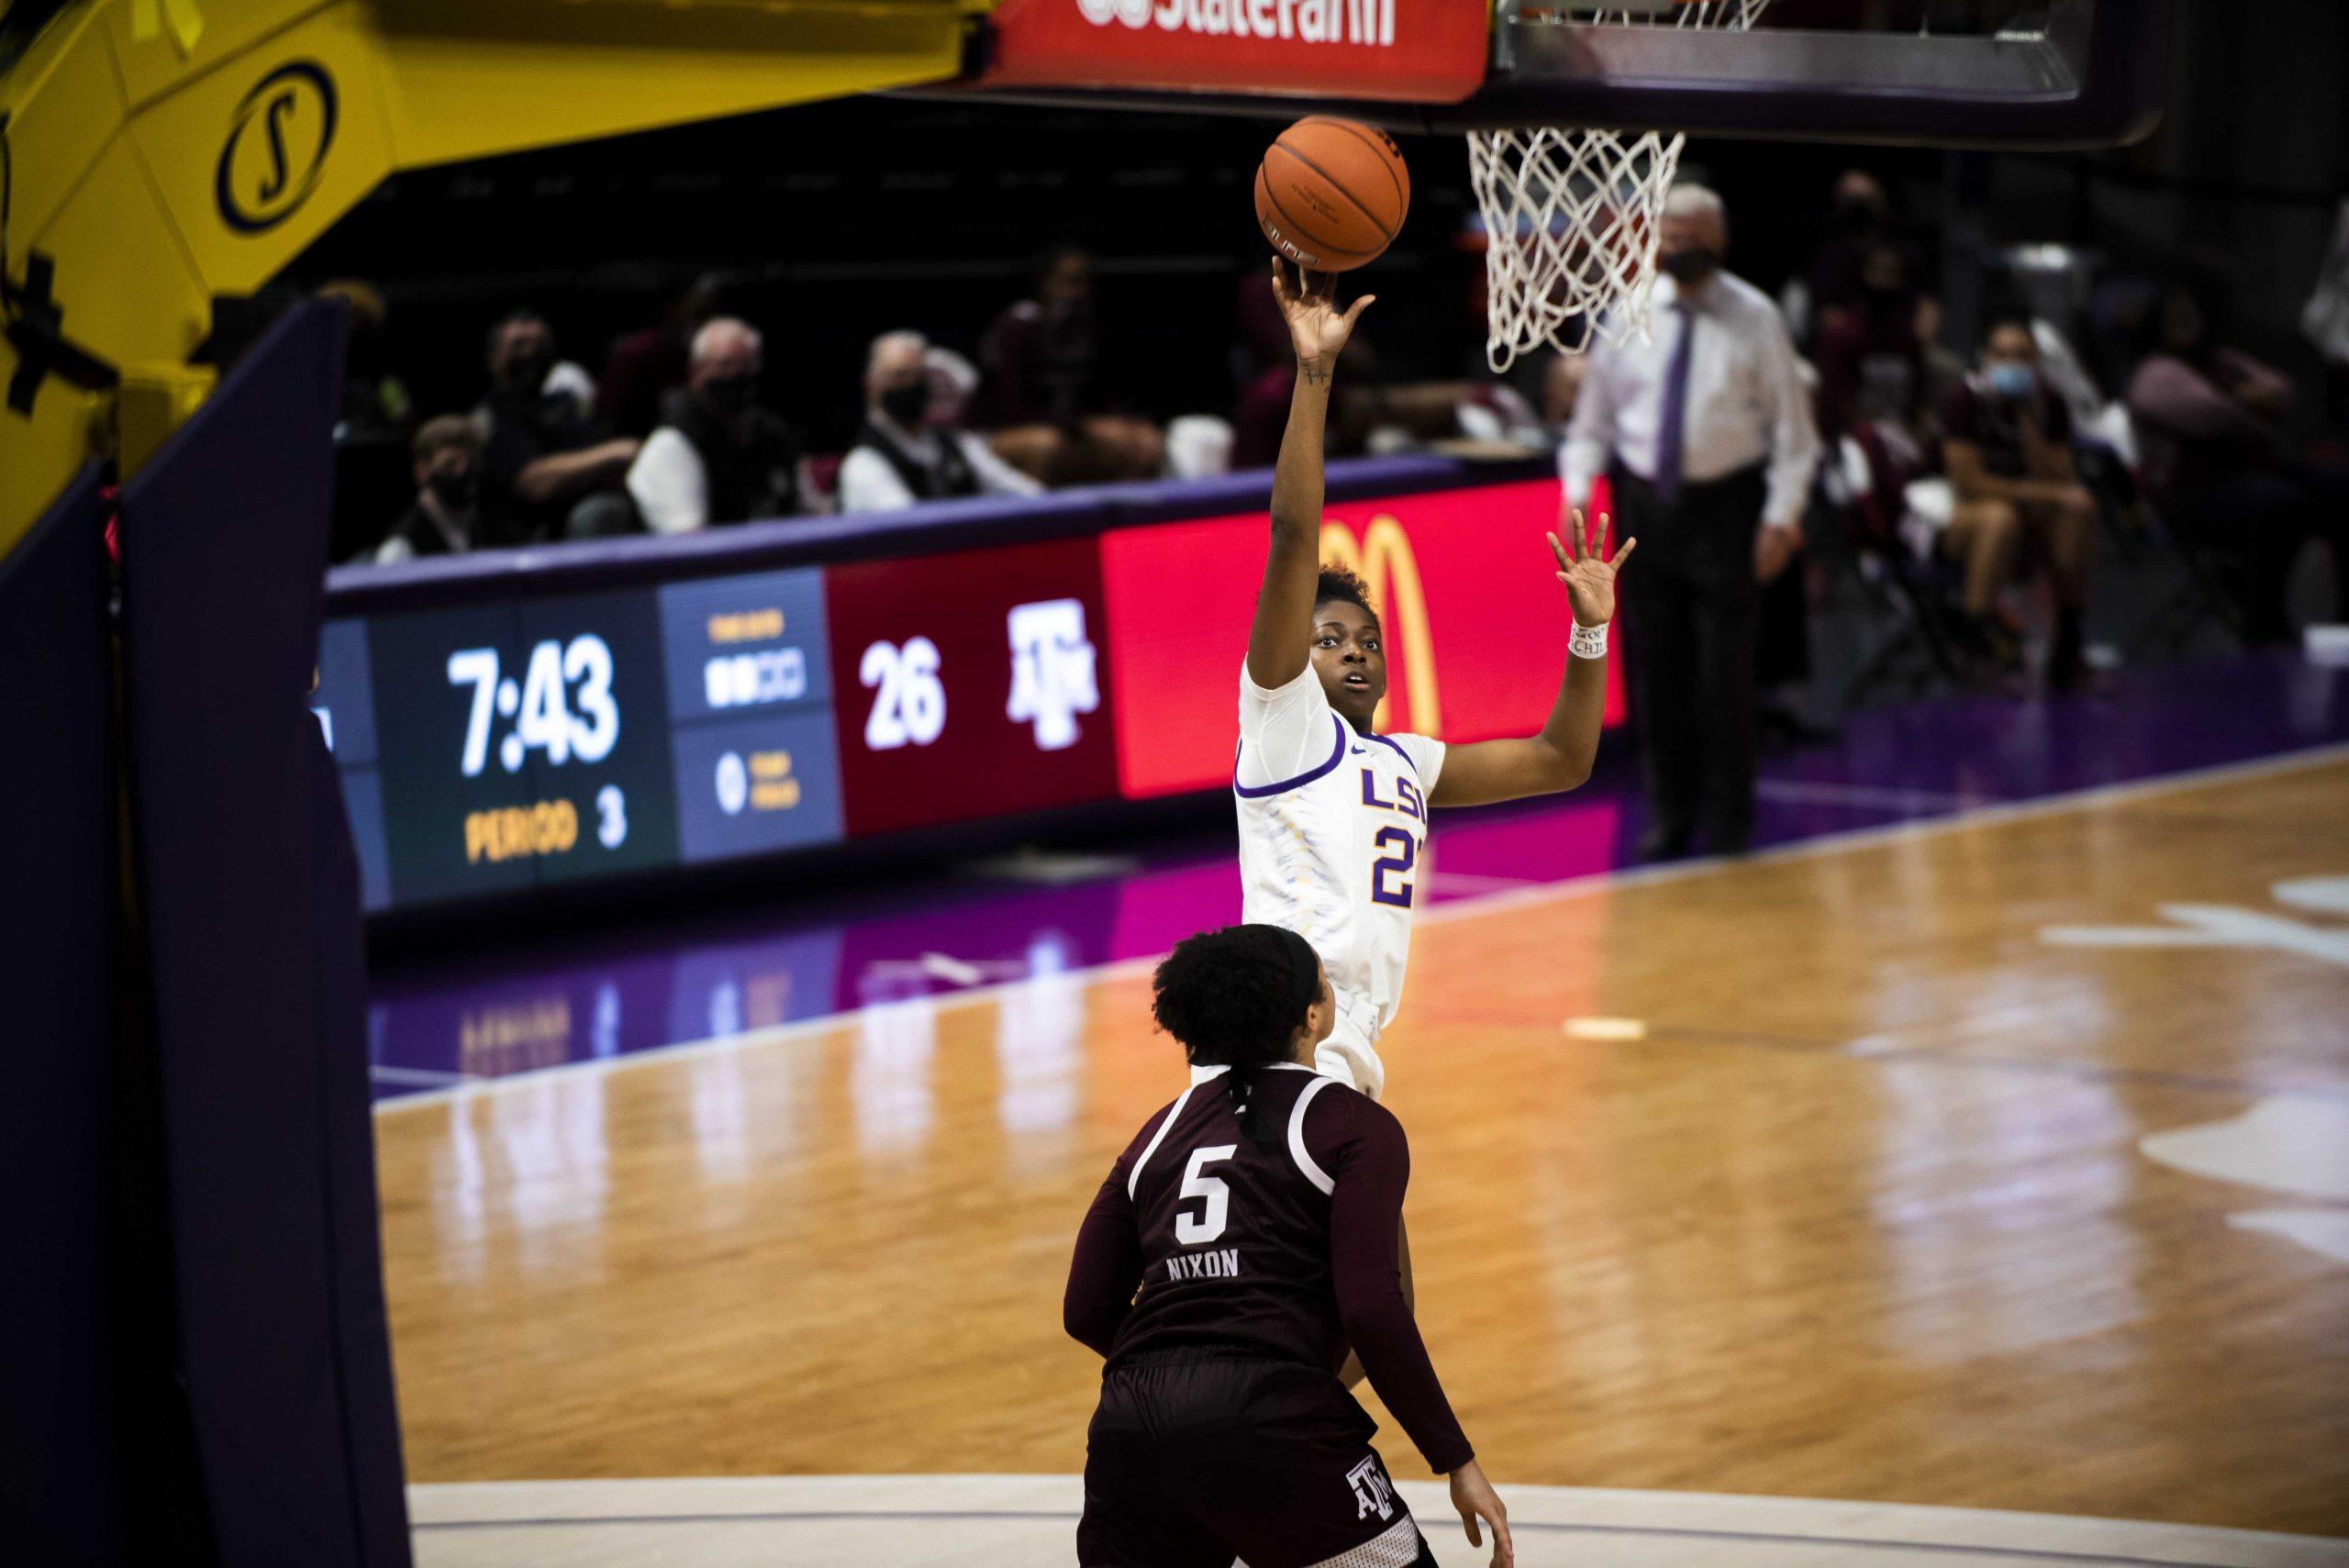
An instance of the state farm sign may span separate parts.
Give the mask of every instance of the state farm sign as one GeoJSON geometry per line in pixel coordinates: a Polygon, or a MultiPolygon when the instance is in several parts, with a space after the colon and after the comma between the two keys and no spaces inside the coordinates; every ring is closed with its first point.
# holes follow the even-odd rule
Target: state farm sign
{"type": "Polygon", "coordinates": [[[1393,44],[1395,0],[1075,0],[1085,19],[1101,27],[1116,22],[1135,29],[1153,25],[1163,30],[1244,38],[1295,38],[1308,42],[1343,42],[1389,47],[1393,44]]]}
{"type": "Polygon", "coordinates": [[[1127,87],[1157,90],[1284,95],[1431,103],[1457,103],[1483,83],[1487,51],[1486,0],[1005,0],[993,15],[994,50],[977,82],[984,86],[1127,87]]]}

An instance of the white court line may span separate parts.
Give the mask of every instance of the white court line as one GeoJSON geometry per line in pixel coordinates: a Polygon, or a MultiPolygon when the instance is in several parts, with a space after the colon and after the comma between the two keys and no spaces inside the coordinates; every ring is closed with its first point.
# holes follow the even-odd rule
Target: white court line
{"type": "Polygon", "coordinates": [[[1801,781],[1764,779],[1754,788],[1758,798],[1794,804],[1820,804],[1901,811],[1940,808],[1964,810],[1998,804],[2001,797],[1801,781]]]}
{"type": "MultiPolygon", "coordinates": [[[[2349,760],[2349,743],[2335,743],[2242,762],[2016,801],[1922,820],[1880,824],[1776,846],[1733,859],[1706,858],[1600,873],[1448,901],[1418,915],[1419,927],[1538,906],[1606,892],[1934,837],[2302,771],[2349,760]]],[[[491,1079],[478,1079],[375,1104],[378,1118],[440,1106],[454,1098],[496,1094],[574,1074],[628,1072],[690,1054],[766,1047],[837,1029],[857,1015],[852,1010],[731,1035],[678,1043],[611,1058],[594,1058],[491,1079]]],[[[1163,955],[1153,953],[1068,971],[1051,976],[1054,983],[1114,981],[1150,973],[1163,955]]],[[[1025,978],[936,995],[925,1000],[940,1011],[987,1002],[1033,981],[1025,978]]]]}
{"type": "Polygon", "coordinates": [[[1540,884],[1541,878],[1440,871],[1433,874],[1431,884],[1433,890],[1442,891],[1458,890],[1462,896],[1471,896],[1478,891],[1487,892],[1516,889],[1540,884]]]}
{"type": "MultiPolygon", "coordinates": [[[[795,1561],[952,1562],[968,1568],[1019,1568],[1069,1561],[1084,1490],[1077,1475],[861,1475],[413,1484],[408,1489],[411,1525],[420,1568],[532,1568],[556,1558],[612,1563],[768,1563],[795,1561]]],[[[1902,1568],[1972,1564],[1992,1568],[2341,1568],[2349,1562],[2349,1541],[2240,1529],[1913,1504],[1501,1484],[1523,1568],[1591,1568],[1696,1562],[1738,1568],[1902,1568]]],[[[1397,1486],[1443,1562],[1483,1564],[1490,1551],[1467,1549],[1441,1482],[1402,1481],[1397,1486]]]]}
{"type": "Polygon", "coordinates": [[[385,1083],[438,1086],[454,1084],[471,1081],[471,1075],[455,1072],[399,1066],[391,1064],[372,1064],[370,1070],[371,1078],[385,1083]]]}

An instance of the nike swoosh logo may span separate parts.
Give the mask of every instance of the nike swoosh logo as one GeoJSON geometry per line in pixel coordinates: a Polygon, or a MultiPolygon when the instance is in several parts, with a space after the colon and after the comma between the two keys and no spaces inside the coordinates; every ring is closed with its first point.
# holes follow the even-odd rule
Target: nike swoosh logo
{"type": "Polygon", "coordinates": [[[1357,747],[1353,749],[1353,754],[1359,755],[1367,754],[1365,748],[1357,747]]]}

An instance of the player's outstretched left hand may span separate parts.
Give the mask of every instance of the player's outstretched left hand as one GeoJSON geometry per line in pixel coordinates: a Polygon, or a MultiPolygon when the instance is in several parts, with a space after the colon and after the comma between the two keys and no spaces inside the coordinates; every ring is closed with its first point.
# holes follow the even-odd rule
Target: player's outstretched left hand
{"type": "Polygon", "coordinates": [[[1636,539],[1626,539],[1609,560],[1605,551],[1610,519],[1603,514],[1592,519],[1580,510],[1570,511],[1565,532],[1571,543],[1562,544],[1556,532],[1547,536],[1559,566],[1557,576],[1567,590],[1575,624],[1586,628],[1605,627],[1612,620],[1616,606],[1615,584],[1618,574],[1635,549],[1636,539]]]}
{"type": "Polygon", "coordinates": [[[1506,1508],[1493,1490],[1476,1462],[1473,1459],[1450,1473],[1448,1479],[1453,1504],[1462,1518],[1465,1532],[1472,1546],[1483,1545],[1478,1527],[1480,1520],[1491,1529],[1494,1538],[1491,1568],[1513,1568],[1514,1557],[1506,1508]]]}

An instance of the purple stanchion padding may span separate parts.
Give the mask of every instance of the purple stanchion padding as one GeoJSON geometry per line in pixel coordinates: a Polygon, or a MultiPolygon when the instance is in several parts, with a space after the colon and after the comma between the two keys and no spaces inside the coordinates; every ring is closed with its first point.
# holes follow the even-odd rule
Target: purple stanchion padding
{"type": "Polygon", "coordinates": [[[124,681],[139,941],[150,978],[180,1358],[204,1501],[220,1561],[376,1567],[410,1562],[382,1290],[365,1058],[356,874],[331,765],[306,702],[318,644],[342,328],[337,309],[306,304],[289,313],[127,488],[122,504],[124,681]]]}
{"type": "Polygon", "coordinates": [[[128,1468],[117,1413],[125,1389],[114,1329],[118,1297],[110,1261],[117,1239],[111,1198],[118,1173],[109,1129],[114,1114],[117,840],[103,500],[94,468],[76,480],[0,565],[0,994],[6,997],[0,1056],[9,1087],[0,1097],[0,1179],[8,1194],[0,1237],[14,1281],[0,1292],[0,1534],[17,1561],[113,1564],[127,1561],[128,1468]]]}

